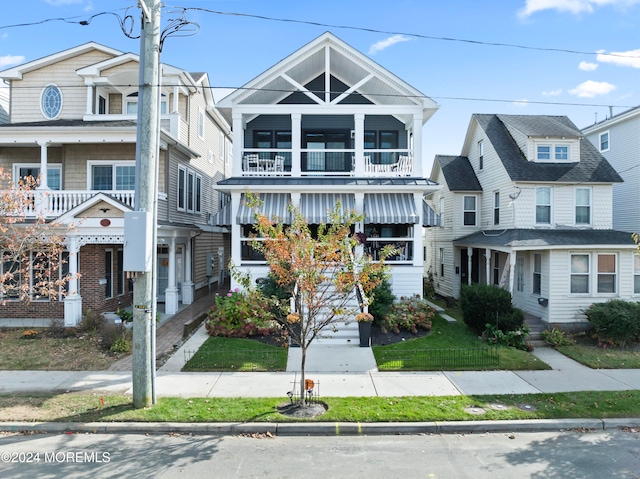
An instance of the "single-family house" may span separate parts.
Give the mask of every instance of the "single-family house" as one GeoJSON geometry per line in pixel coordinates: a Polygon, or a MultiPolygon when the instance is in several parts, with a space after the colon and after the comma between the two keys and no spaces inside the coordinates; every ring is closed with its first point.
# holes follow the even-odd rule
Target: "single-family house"
{"type": "MultiPolygon", "coordinates": [[[[640,106],[639,106],[615,115],[582,130],[585,137],[591,141],[599,151],[618,172],[625,182],[613,185],[613,228],[619,230],[635,233],[640,233],[640,106]]],[[[636,266],[637,274],[640,274],[640,262],[636,266]]]]}
{"type": "MultiPolygon", "coordinates": [[[[11,174],[15,182],[26,176],[39,177],[39,186],[33,192],[33,208],[26,212],[27,220],[40,216],[63,225],[75,225],[65,238],[67,263],[61,274],[70,273],[72,278],[59,301],[33,300],[27,308],[11,298],[3,298],[0,315],[5,318],[30,318],[63,319],[66,325],[77,325],[87,308],[100,313],[131,305],[133,283],[126,278],[123,263],[124,213],[135,209],[136,144],[139,62],[138,56],[91,42],[1,71],[0,76],[10,88],[9,123],[0,125],[0,167],[11,174]]],[[[181,304],[189,304],[223,276],[229,248],[223,229],[211,225],[211,219],[220,209],[222,199],[214,189],[215,182],[230,175],[231,127],[215,108],[207,74],[189,72],[163,63],[161,67],[160,149],[158,153],[157,244],[157,298],[167,314],[174,314],[181,304]]]]}
{"type": "Polygon", "coordinates": [[[263,213],[286,224],[290,219],[287,207],[292,204],[299,209],[311,226],[328,222],[327,213],[340,201],[342,208],[364,213],[364,220],[354,229],[367,236],[364,250],[375,259],[383,245],[392,244],[398,248],[398,254],[390,260],[392,290],[398,295],[422,294],[423,251],[421,228],[435,221],[433,212],[426,207],[423,196],[439,187],[425,177],[422,166],[422,126],[439,108],[435,102],[328,31],[307,44],[218,102],[218,107],[233,126],[233,166],[231,178],[218,182],[217,188],[231,197],[227,208],[216,219],[216,224],[231,228],[231,257],[239,271],[251,273],[254,278],[265,277],[269,271],[263,257],[251,247],[254,215],[243,200],[246,190],[259,195],[264,202],[263,213]]]}
{"type": "Polygon", "coordinates": [[[471,119],[460,156],[436,156],[430,177],[444,187],[428,195],[428,201],[440,216],[440,227],[425,230],[426,268],[438,293],[448,297],[458,298],[462,284],[477,282],[499,285],[511,291],[514,305],[539,318],[548,325],[570,328],[583,326],[586,320],[583,312],[590,304],[615,298],[638,299],[638,271],[633,269],[637,258],[635,246],[630,233],[612,230],[612,185],[622,182],[622,178],[576,126],[565,116],[474,114],[471,119]]]}

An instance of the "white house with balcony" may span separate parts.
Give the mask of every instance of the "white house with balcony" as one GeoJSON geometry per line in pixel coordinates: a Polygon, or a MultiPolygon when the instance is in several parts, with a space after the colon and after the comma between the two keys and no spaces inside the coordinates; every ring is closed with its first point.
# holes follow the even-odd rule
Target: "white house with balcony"
{"type": "Polygon", "coordinates": [[[264,200],[263,213],[284,223],[290,221],[287,205],[291,203],[301,211],[310,225],[327,223],[327,214],[339,200],[343,208],[363,213],[365,218],[355,229],[367,235],[365,251],[375,259],[380,248],[387,244],[395,245],[400,253],[390,260],[392,289],[397,296],[422,294],[423,257],[422,226],[432,224],[437,220],[423,201],[423,196],[439,187],[425,178],[422,166],[422,126],[439,108],[435,102],[332,34],[325,33],[301,48],[219,102],[217,106],[233,126],[233,168],[231,177],[219,182],[217,188],[231,197],[227,208],[215,218],[216,225],[231,227],[232,259],[239,270],[252,273],[253,278],[266,276],[269,270],[263,259],[251,246],[254,216],[242,200],[247,189],[264,200]]]}
{"type": "MultiPolygon", "coordinates": [[[[75,225],[66,238],[68,263],[61,274],[72,273],[65,297],[59,302],[33,301],[28,311],[7,297],[0,308],[1,317],[63,318],[67,325],[78,324],[84,310],[111,311],[131,305],[133,284],[126,279],[123,263],[123,214],[135,208],[137,93],[139,67],[138,56],[90,42],[0,72],[0,76],[10,87],[9,123],[0,125],[0,168],[12,174],[14,183],[26,176],[38,177],[39,185],[33,192],[33,208],[27,212],[27,220],[40,216],[50,221],[75,225]]],[[[208,291],[210,284],[222,280],[229,255],[228,238],[224,234],[225,230],[211,225],[211,219],[221,208],[221,198],[213,188],[215,182],[231,174],[231,128],[215,108],[206,73],[192,73],[163,63],[161,101],[157,239],[157,292],[167,314],[174,314],[181,304],[187,304],[208,291]]]]}
{"type": "Polygon", "coordinates": [[[440,226],[426,230],[427,251],[425,269],[431,272],[436,292],[444,296],[458,298],[462,285],[474,283],[496,284],[511,291],[514,305],[552,326],[582,328],[586,320],[583,311],[593,303],[616,299],[639,301],[640,297],[640,270],[633,267],[639,263],[636,247],[630,233],[612,229],[612,186],[623,181],[618,173],[573,123],[565,116],[476,114],[471,118],[460,156],[436,155],[431,177],[443,185],[442,189],[429,195],[427,200],[440,215],[440,226]]]}

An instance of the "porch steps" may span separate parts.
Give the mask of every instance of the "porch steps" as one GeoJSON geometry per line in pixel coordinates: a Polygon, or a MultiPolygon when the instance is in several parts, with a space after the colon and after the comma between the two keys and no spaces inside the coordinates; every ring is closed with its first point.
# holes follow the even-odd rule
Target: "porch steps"
{"type": "Polygon", "coordinates": [[[525,318],[525,324],[530,328],[530,334],[527,336],[526,341],[531,344],[535,347],[543,347],[548,345],[542,338],[541,333],[547,328],[540,318],[532,315],[527,314],[525,318]]]}
{"type": "Polygon", "coordinates": [[[320,333],[314,341],[314,344],[325,346],[341,346],[350,345],[359,346],[359,331],[357,322],[354,317],[359,311],[359,303],[354,290],[349,295],[344,308],[347,312],[334,323],[332,328],[328,327],[320,333]]]}

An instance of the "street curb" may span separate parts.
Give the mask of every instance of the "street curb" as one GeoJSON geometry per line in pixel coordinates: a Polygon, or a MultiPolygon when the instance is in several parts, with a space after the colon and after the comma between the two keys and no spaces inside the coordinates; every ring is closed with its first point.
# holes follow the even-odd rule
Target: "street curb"
{"type": "Polygon", "coordinates": [[[269,434],[275,436],[332,436],[446,434],[513,433],[582,430],[611,430],[627,427],[640,427],[640,418],[610,418],[606,419],[562,419],[483,421],[423,422],[359,423],[342,422],[284,423],[260,422],[246,423],[178,423],[114,422],[110,423],[96,422],[91,423],[55,422],[0,422],[0,431],[18,433],[76,433],[99,434],[143,434],[218,435],[269,434]]]}

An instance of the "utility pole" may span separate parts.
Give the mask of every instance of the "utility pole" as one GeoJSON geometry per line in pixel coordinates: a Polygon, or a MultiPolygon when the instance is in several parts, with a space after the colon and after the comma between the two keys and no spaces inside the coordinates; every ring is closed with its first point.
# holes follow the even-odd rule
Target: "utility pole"
{"type": "Polygon", "coordinates": [[[158,131],[159,126],[160,74],[160,0],[137,0],[143,12],[140,39],[140,56],[136,160],[135,210],[148,219],[144,222],[145,238],[153,238],[145,243],[145,258],[151,258],[151,265],[136,274],[134,286],[133,341],[132,360],[133,403],[135,408],[150,407],[155,401],[155,319],[156,303],[154,283],[156,279],[154,274],[156,257],[156,243],[157,213],[156,204],[158,187],[157,183],[158,173],[159,136],[158,131]]]}

